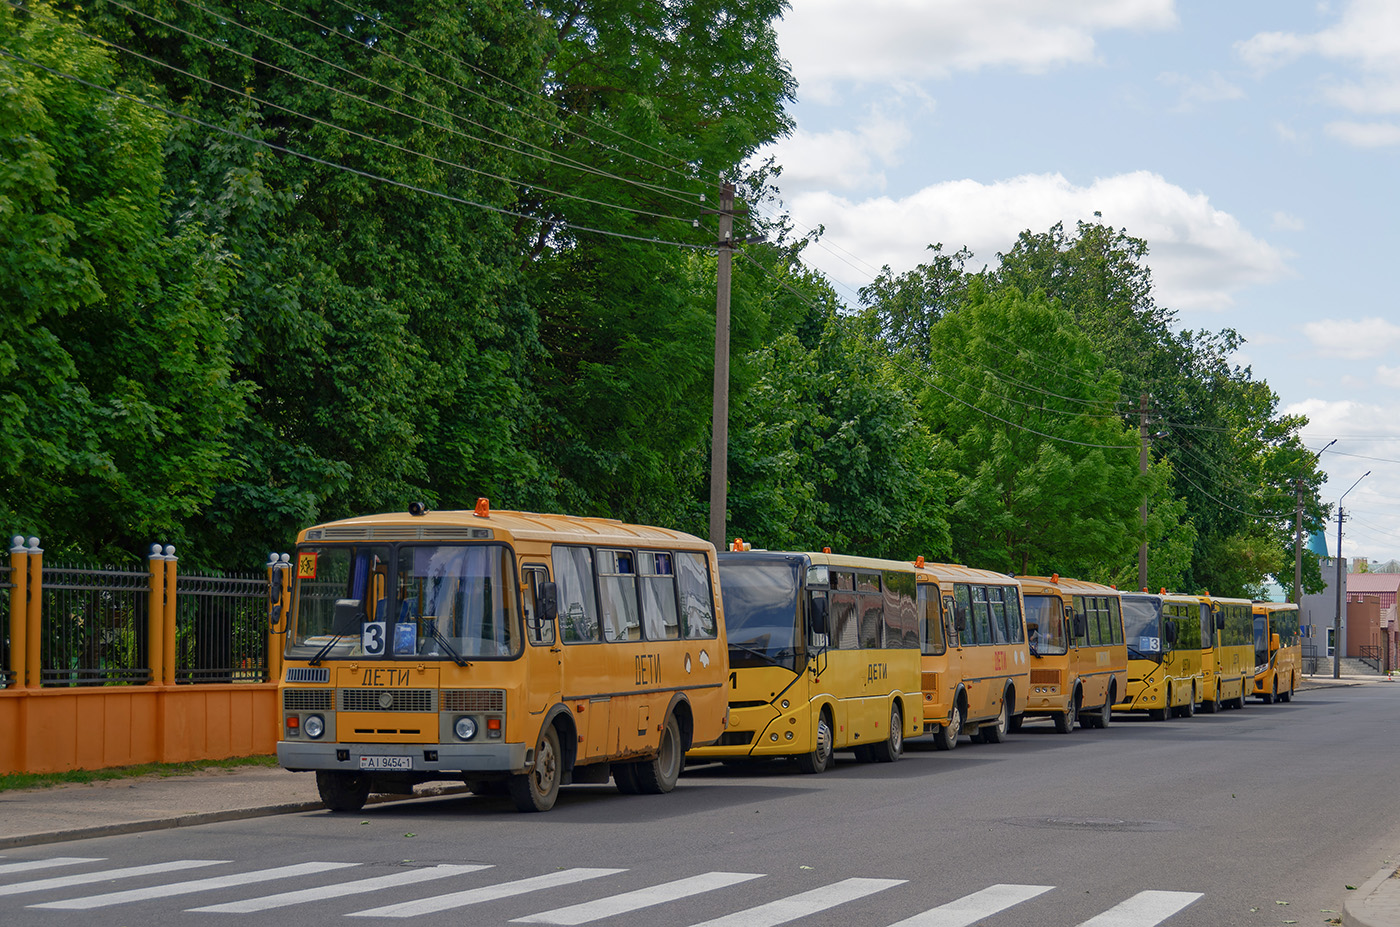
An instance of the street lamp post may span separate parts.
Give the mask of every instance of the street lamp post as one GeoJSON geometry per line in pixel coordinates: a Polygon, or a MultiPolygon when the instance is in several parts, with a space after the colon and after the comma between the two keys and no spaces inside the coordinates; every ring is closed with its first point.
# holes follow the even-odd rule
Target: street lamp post
{"type": "MultiPolygon", "coordinates": [[[[1303,505],[1303,480],[1301,476],[1296,482],[1297,505],[1295,527],[1295,561],[1294,580],[1292,601],[1301,608],[1302,583],[1302,527],[1303,505]]],[[[1315,466],[1323,453],[1337,442],[1335,438],[1315,454],[1314,458],[1315,466]]]]}
{"type": "Polygon", "coordinates": [[[1344,575],[1341,549],[1344,514],[1341,501],[1362,481],[1372,472],[1368,470],[1339,497],[1337,514],[1338,518],[1337,559],[1337,610],[1334,619],[1334,629],[1333,646],[1334,656],[1333,679],[1340,679],[1341,632],[1341,625],[1344,596],[1344,575]]]}

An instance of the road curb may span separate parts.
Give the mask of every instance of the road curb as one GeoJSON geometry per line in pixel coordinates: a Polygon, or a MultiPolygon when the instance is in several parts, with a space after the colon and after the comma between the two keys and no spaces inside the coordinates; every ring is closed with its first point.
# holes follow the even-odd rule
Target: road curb
{"type": "Polygon", "coordinates": [[[1342,908],[1342,924],[1346,927],[1400,927],[1400,878],[1395,878],[1397,870],[1393,864],[1378,872],[1358,888],[1354,895],[1350,895],[1342,908]]]}
{"type": "MultiPolygon", "coordinates": [[[[43,833],[8,836],[0,836],[0,849],[7,849],[145,832],[149,832],[270,816],[324,810],[324,804],[318,800],[180,815],[175,817],[150,819],[43,833]]],[[[471,793],[465,785],[424,790],[410,795],[373,795],[365,804],[374,805],[424,798],[471,793]]]]}

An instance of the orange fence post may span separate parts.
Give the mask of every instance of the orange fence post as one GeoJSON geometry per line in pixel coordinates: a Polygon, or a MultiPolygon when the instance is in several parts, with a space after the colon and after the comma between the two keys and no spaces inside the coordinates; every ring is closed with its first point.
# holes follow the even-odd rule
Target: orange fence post
{"type": "Polygon", "coordinates": [[[175,685],[176,663],[176,637],[177,609],[176,594],[177,560],[174,546],[168,545],[164,548],[165,572],[165,607],[163,619],[164,668],[164,678],[167,685],[175,685]]]}
{"type": "Polygon", "coordinates": [[[27,636],[28,557],[22,536],[13,537],[12,547],[10,551],[11,578],[9,628],[10,643],[9,668],[12,673],[12,686],[16,688],[28,688],[26,676],[27,636]]]}
{"type": "Polygon", "coordinates": [[[165,582],[165,562],[159,544],[152,544],[148,561],[149,571],[148,623],[147,632],[147,661],[150,674],[147,685],[161,685],[163,681],[163,669],[164,647],[163,642],[165,582]]]}
{"type": "Polygon", "coordinates": [[[43,552],[37,538],[31,537],[28,542],[27,618],[25,666],[30,688],[37,688],[41,687],[41,655],[40,651],[41,635],[42,594],[43,590],[42,568],[43,552]]]}

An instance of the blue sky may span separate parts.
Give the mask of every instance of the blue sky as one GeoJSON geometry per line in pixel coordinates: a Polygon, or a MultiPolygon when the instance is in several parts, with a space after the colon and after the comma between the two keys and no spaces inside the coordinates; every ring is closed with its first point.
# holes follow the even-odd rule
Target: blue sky
{"type": "Polygon", "coordinates": [[[1182,328],[1236,328],[1248,341],[1236,360],[1270,383],[1284,410],[1309,416],[1304,442],[1316,450],[1337,439],[1320,461],[1330,478],[1322,497],[1331,503],[1368,469],[1372,473],[1347,495],[1343,553],[1379,561],[1400,557],[1400,319],[1394,278],[1400,149],[1400,0],[1233,0],[1229,3],[1158,0],[794,0],[777,33],[799,84],[795,134],[775,147],[784,205],[800,228],[825,226],[825,238],[806,254],[848,300],[886,264],[898,273],[916,266],[930,242],[972,247],[978,268],[1012,245],[1017,232],[1103,215],[1103,220],[1147,240],[1158,303],[1176,310],[1182,328]]]}

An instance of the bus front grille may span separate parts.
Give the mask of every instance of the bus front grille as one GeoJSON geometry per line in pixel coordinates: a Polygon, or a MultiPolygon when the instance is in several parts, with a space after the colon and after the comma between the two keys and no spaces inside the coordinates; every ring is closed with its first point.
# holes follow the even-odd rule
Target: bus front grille
{"type": "Polygon", "coordinates": [[[283,693],[283,709],[289,711],[331,711],[333,700],[333,691],[329,689],[286,689],[283,693]]]}
{"type": "Polygon", "coordinates": [[[716,746],[739,746],[751,744],[755,733],[751,731],[735,731],[733,732],[726,732],[721,735],[716,746]]]}
{"type": "Polygon", "coordinates": [[[340,689],[339,710],[344,711],[367,712],[380,711],[417,712],[436,712],[435,701],[436,690],[428,689],[367,689],[340,689]]]}
{"type": "Polygon", "coordinates": [[[459,712],[501,712],[505,710],[505,690],[485,689],[445,689],[440,692],[440,710],[459,712]]]}

